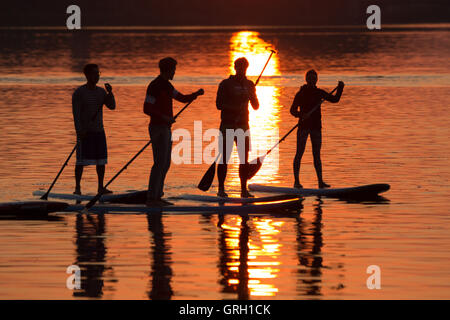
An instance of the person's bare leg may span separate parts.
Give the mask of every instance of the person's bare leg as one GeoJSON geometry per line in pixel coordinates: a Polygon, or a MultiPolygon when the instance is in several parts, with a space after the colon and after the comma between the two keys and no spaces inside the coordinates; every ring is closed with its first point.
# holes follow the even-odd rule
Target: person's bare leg
{"type": "Polygon", "coordinates": [[[158,201],[164,205],[173,205],[173,203],[161,198],[164,196],[164,184],[165,178],[169,170],[171,163],[172,140],[172,136],[169,128],[165,131],[164,136],[164,141],[165,139],[164,146],[164,166],[162,172],[161,180],[160,181],[159,194],[158,201]]]}
{"type": "Polygon", "coordinates": [[[308,132],[307,131],[303,131],[300,129],[298,129],[297,136],[297,145],[296,154],[294,158],[293,164],[294,178],[294,188],[303,188],[303,186],[301,185],[299,177],[300,173],[301,160],[304,153],[308,136],[308,132]]]}
{"type": "Polygon", "coordinates": [[[219,146],[221,153],[220,161],[217,167],[218,185],[218,189],[217,196],[222,197],[228,197],[228,195],[225,191],[225,182],[227,174],[227,164],[230,157],[233,145],[227,147],[226,130],[221,130],[221,138],[219,142],[219,146]]]}
{"type": "MultiPolygon", "coordinates": [[[[254,196],[248,191],[247,186],[248,170],[249,152],[250,146],[249,137],[245,137],[245,142],[244,159],[244,163],[239,165],[239,174],[241,185],[241,197],[244,198],[253,198],[254,196]]],[[[242,162],[242,160],[240,155],[240,162],[242,162]]]]}
{"type": "Polygon", "coordinates": [[[104,187],[104,179],[105,169],[105,165],[97,165],[96,168],[98,179],[98,193],[106,194],[111,193],[113,192],[109,190],[105,188],[104,187]]]}
{"type": "Polygon", "coordinates": [[[218,164],[217,169],[218,181],[219,185],[218,187],[218,191],[217,195],[220,197],[226,197],[228,196],[225,191],[225,187],[224,185],[227,173],[227,164],[225,163],[221,163],[223,164],[218,164]]]}
{"type": "Polygon", "coordinates": [[[84,166],[80,165],[76,165],[75,168],[75,176],[76,184],[74,194],[81,195],[81,180],[83,172],[83,170],[84,166]]]}
{"type": "Polygon", "coordinates": [[[314,164],[315,169],[318,180],[318,187],[321,188],[328,188],[331,186],[324,182],[322,174],[321,151],[322,138],[321,131],[315,131],[315,132],[311,134],[311,140],[313,152],[314,164]]]}

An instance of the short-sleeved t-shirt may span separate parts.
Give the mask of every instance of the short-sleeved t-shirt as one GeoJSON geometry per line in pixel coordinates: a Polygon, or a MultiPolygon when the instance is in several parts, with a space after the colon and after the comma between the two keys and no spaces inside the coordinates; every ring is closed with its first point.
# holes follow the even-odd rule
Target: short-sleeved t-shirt
{"type": "Polygon", "coordinates": [[[177,91],[169,81],[158,75],[149,85],[147,89],[145,102],[144,105],[144,110],[149,110],[151,118],[150,125],[155,125],[168,124],[167,120],[160,116],[159,114],[166,116],[169,118],[173,118],[173,103],[172,99],[176,97],[178,93],[177,91]],[[152,114],[152,111],[158,112],[152,114]]]}
{"type": "Polygon", "coordinates": [[[86,85],[82,85],[74,91],[72,98],[72,104],[75,126],[77,132],[100,132],[104,131],[103,122],[103,116],[102,107],[105,103],[105,99],[107,95],[106,91],[102,88],[97,86],[93,89],[89,89],[86,85]]]}

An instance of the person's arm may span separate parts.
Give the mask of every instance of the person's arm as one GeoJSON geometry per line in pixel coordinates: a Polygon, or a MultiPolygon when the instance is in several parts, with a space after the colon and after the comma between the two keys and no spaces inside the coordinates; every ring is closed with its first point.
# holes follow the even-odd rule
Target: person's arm
{"type": "Polygon", "coordinates": [[[224,110],[228,111],[233,112],[239,111],[239,104],[233,102],[228,91],[227,82],[227,80],[223,80],[219,85],[216,97],[216,105],[217,109],[222,111],[224,110]]]}
{"type": "Polygon", "coordinates": [[[77,136],[80,136],[84,134],[82,125],[81,120],[81,111],[82,103],[80,95],[78,90],[77,90],[73,93],[72,100],[72,109],[74,121],[75,128],[77,136]]]}
{"type": "Polygon", "coordinates": [[[256,88],[253,82],[250,81],[249,96],[251,105],[254,110],[258,110],[259,108],[259,102],[256,93],[256,88]]]}
{"type": "Polygon", "coordinates": [[[344,85],[345,84],[341,81],[339,81],[338,86],[338,88],[334,96],[328,93],[325,91],[323,91],[323,99],[324,99],[330,102],[335,103],[339,102],[343,91],[344,85]]]}
{"type": "Polygon", "coordinates": [[[203,95],[204,93],[203,89],[199,89],[199,90],[191,94],[187,95],[185,95],[181,93],[174,89],[173,92],[173,98],[178,101],[184,103],[192,102],[194,100],[200,95],[203,95]]]}
{"type": "Polygon", "coordinates": [[[116,104],[114,96],[112,92],[112,88],[110,84],[106,83],[105,84],[105,88],[107,92],[107,94],[105,97],[104,103],[110,110],[114,110],[116,108],[116,104]]]}
{"type": "Polygon", "coordinates": [[[146,96],[144,102],[143,109],[144,113],[151,117],[152,116],[156,114],[157,115],[158,113],[155,107],[156,99],[156,95],[151,85],[149,85],[146,92],[146,96]]]}
{"type": "Polygon", "coordinates": [[[301,92],[298,92],[295,97],[290,109],[290,112],[294,117],[299,118],[300,118],[300,112],[298,109],[298,108],[300,105],[301,92]]]}
{"type": "Polygon", "coordinates": [[[227,109],[226,89],[226,85],[224,81],[222,81],[219,85],[216,97],[216,106],[218,110],[223,110],[227,109]]]}

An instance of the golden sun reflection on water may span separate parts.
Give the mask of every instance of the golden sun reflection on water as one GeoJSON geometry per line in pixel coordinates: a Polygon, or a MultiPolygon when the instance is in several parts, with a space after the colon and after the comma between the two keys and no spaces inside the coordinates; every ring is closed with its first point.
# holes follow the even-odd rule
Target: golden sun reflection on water
{"type": "Polygon", "coordinates": [[[282,245],[277,241],[276,236],[280,233],[280,229],[284,223],[267,218],[256,218],[251,221],[253,225],[250,229],[246,221],[239,217],[230,217],[226,222],[221,225],[225,237],[224,241],[225,245],[224,251],[226,256],[225,261],[227,271],[224,273],[226,284],[227,292],[237,292],[240,298],[244,298],[248,295],[261,297],[266,296],[274,296],[278,293],[278,289],[273,282],[280,272],[279,266],[281,265],[280,258],[282,245]]]}
{"type": "MultiPolygon", "coordinates": [[[[257,86],[256,90],[260,106],[256,111],[249,105],[250,114],[249,118],[251,137],[251,151],[249,157],[250,161],[262,155],[274,145],[279,140],[280,104],[280,90],[268,80],[257,86]]],[[[249,66],[247,70],[247,76],[257,77],[261,72],[270,55],[270,51],[274,47],[260,38],[258,32],[248,31],[234,33],[230,41],[230,73],[234,75],[234,62],[237,58],[244,57],[249,61],[249,66]]],[[[250,182],[254,183],[280,182],[277,176],[279,169],[278,148],[276,148],[265,160],[263,165],[258,173],[250,182]]],[[[234,151],[230,160],[230,165],[227,183],[234,187],[240,187],[240,182],[238,172],[239,159],[236,151],[234,151]]],[[[263,76],[275,76],[280,75],[279,66],[279,60],[277,55],[273,54],[264,72],[263,76]]]]}
{"type": "MultiPolygon", "coordinates": [[[[231,42],[230,49],[230,72],[234,73],[234,62],[237,58],[246,57],[250,64],[247,70],[247,76],[259,76],[268,58],[273,47],[272,45],[259,38],[259,33],[251,31],[242,31],[240,32],[234,33],[230,41],[231,42]]],[[[264,72],[264,75],[269,76],[280,75],[279,66],[279,60],[274,53],[264,72]]]]}

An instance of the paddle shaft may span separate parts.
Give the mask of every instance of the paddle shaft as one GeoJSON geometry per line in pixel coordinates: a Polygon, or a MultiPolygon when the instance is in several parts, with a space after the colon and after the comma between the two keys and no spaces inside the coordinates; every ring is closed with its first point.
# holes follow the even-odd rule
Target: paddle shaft
{"type": "MultiPolygon", "coordinates": [[[[128,161],[126,165],[117,173],[112,177],[104,187],[105,190],[124,170],[126,170],[129,165],[147,148],[152,142],[150,139],[139,151],[132,159],[128,161]]],[[[103,193],[99,192],[95,197],[86,204],[85,209],[89,209],[90,208],[99,200],[103,193]]],[[[191,104],[193,100],[188,103],[174,116],[174,120],[191,104]]]]}
{"type": "Polygon", "coordinates": [[[265,69],[267,66],[272,56],[275,52],[274,50],[271,50],[271,53],[262,70],[255,83],[255,86],[258,85],[259,82],[265,69]]]}

